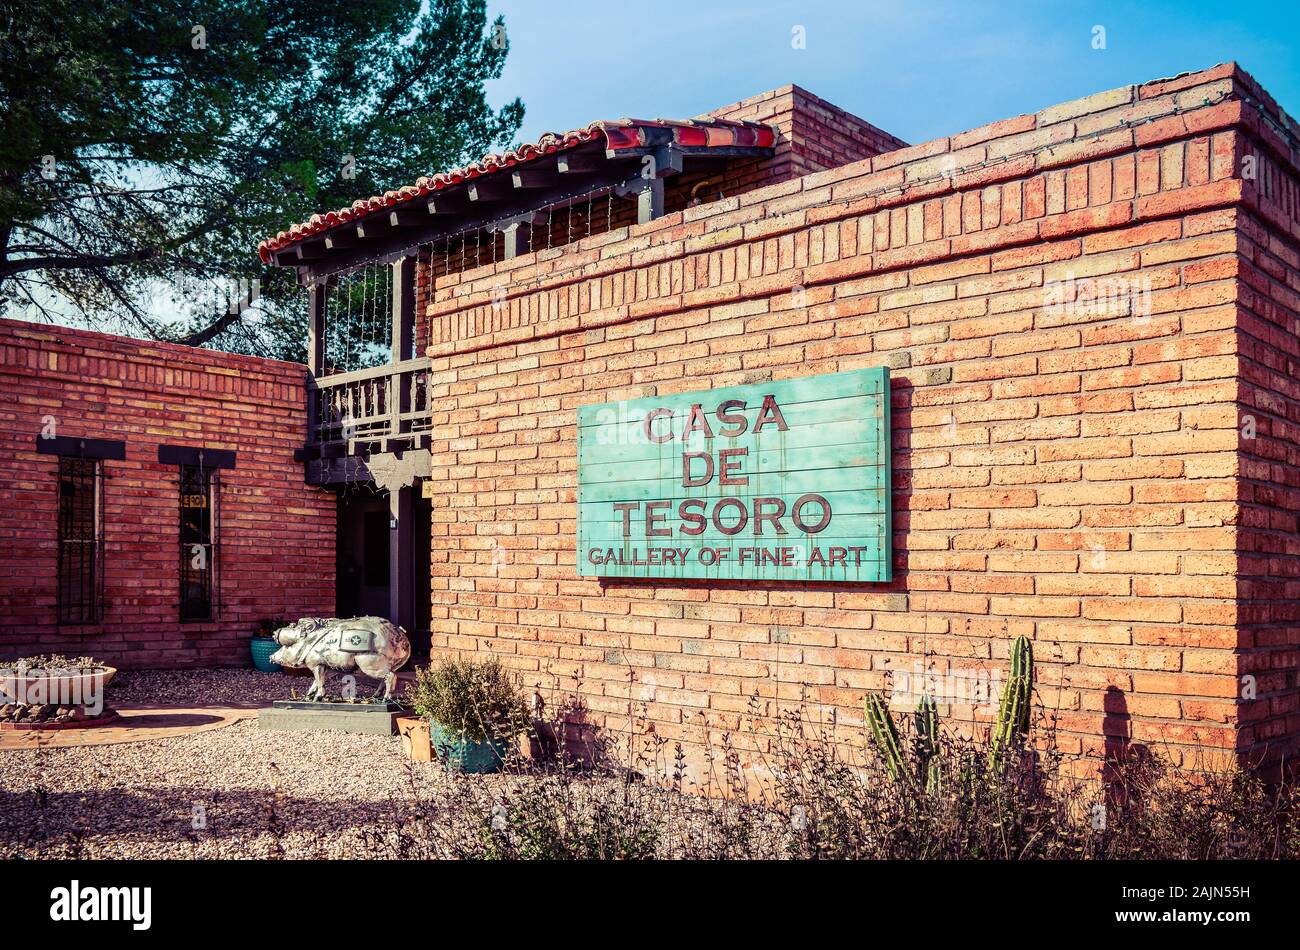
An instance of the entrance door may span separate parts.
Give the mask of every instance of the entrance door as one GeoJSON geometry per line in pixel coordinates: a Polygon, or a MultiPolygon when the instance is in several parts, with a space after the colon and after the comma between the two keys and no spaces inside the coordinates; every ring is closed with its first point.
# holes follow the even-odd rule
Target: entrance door
{"type": "Polygon", "coordinates": [[[425,654],[429,650],[430,596],[430,503],[421,497],[418,487],[399,489],[396,496],[372,486],[358,490],[355,486],[339,494],[337,505],[337,530],[336,615],[341,618],[364,616],[381,616],[403,627],[410,636],[414,653],[425,654]]]}
{"type": "Polygon", "coordinates": [[[387,492],[353,491],[340,493],[338,498],[336,615],[341,618],[376,616],[389,618],[391,573],[389,537],[390,527],[387,492]]]}

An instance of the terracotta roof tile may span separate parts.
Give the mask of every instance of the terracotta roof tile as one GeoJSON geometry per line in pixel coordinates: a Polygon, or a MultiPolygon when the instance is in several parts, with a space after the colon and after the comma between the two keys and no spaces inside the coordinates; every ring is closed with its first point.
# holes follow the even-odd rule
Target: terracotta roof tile
{"type": "Polygon", "coordinates": [[[474,163],[431,176],[422,177],[412,184],[355,202],[348,207],[320,214],[260,242],[257,250],[263,262],[270,263],[272,253],[319,233],[379,211],[408,202],[468,180],[493,173],[604,137],[607,151],[613,152],[674,143],[682,146],[699,148],[744,147],[771,148],[775,143],[775,131],[768,125],[714,118],[690,120],[644,120],[624,118],[611,121],[599,121],[561,134],[545,133],[537,142],[521,145],[502,154],[490,153],[474,163]]]}

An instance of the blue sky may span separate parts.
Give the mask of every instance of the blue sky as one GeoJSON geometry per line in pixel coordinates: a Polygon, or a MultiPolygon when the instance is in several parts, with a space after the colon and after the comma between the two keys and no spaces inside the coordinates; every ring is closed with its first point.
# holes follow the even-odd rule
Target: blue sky
{"type": "Polygon", "coordinates": [[[488,87],[494,103],[518,94],[528,107],[520,141],[609,117],[688,117],[791,81],[913,144],[1098,91],[1237,60],[1293,115],[1300,114],[1300,2],[1078,2],[996,3],[973,0],[862,0],[858,2],[746,0],[638,0],[490,0],[490,14],[504,13],[511,48],[503,77],[488,87]],[[1105,27],[1106,49],[1093,50],[1093,27],[1105,27]],[[806,50],[791,48],[796,25],[806,30],[806,50]]]}

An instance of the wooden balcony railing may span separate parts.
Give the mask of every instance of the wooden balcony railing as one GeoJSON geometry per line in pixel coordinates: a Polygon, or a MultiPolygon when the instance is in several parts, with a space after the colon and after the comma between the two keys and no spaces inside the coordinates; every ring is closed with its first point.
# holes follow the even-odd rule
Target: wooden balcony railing
{"type": "Polygon", "coordinates": [[[401,441],[413,446],[420,441],[419,436],[431,430],[431,407],[428,384],[430,363],[428,358],[418,358],[372,368],[314,378],[308,381],[309,447],[340,447],[330,454],[356,455],[360,444],[381,444],[386,450],[392,442],[401,441]]]}

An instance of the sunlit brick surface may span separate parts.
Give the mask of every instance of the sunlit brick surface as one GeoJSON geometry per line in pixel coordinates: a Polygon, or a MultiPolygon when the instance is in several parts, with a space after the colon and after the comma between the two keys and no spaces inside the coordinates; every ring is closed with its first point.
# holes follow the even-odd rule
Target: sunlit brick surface
{"type": "MultiPolygon", "coordinates": [[[[1039,662],[1037,701],[1067,753],[1114,751],[1130,741],[1180,759],[1197,748],[1279,757],[1297,746],[1297,491],[1296,316],[1299,281],[1295,127],[1242,71],[1232,66],[1108,92],[770,186],[497,265],[437,278],[421,328],[434,371],[433,634],[438,649],[498,654],[530,684],[582,693],[596,720],[614,732],[643,712],[661,737],[698,745],[738,727],[754,695],[769,715],[806,697],[818,717],[859,725],[865,691],[888,688],[896,671],[1002,669],[1015,635],[1032,637],[1039,662]],[[579,405],[881,365],[892,374],[896,582],[883,586],[612,582],[575,576],[575,410],[579,405]],[[1290,129],[1288,141],[1260,115],[1290,129]]],[[[985,722],[969,705],[953,704],[944,715],[985,722]]]]}
{"type": "Polygon", "coordinates": [[[305,442],[304,366],[30,323],[0,322],[0,582],[0,658],[39,653],[89,654],[122,667],[249,665],[248,642],[261,618],[332,613],[334,602],[334,502],[331,494],[306,486],[293,452],[305,442]],[[126,441],[126,460],[104,462],[104,619],[92,626],[56,626],[56,600],[58,458],[35,452],[47,416],[54,418],[58,435],[126,441]],[[220,602],[216,621],[179,623],[178,468],[158,463],[159,443],[236,450],[237,468],[220,473],[220,602]]]}

